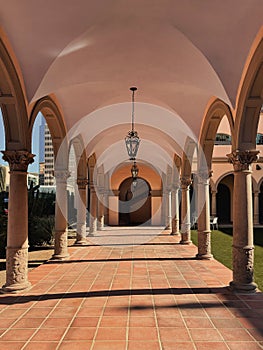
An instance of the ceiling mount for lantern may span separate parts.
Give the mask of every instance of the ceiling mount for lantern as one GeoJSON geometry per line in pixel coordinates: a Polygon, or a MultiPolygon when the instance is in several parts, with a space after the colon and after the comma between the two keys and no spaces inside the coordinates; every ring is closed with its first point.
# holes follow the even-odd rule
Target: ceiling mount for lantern
{"type": "Polygon", "coordinates": [[[132,183],[134,187],[137,185],[137,179],[139,170],[137,166],[136,162],[135,160],[131,168],[131,173],[133,181],[132,183]]]}
{"type": "Polygon", "coordinates": [[[130,130],[125,138],[125,142],[128,154],[128,155],[130,158],[130,160],[135,160],[138,151],[140,140],[137,131],[134,130],[134,94],[137,89],[137,87],[131,87],[130,89],[132,92],[132,127],[131,132],[130,130]]]}

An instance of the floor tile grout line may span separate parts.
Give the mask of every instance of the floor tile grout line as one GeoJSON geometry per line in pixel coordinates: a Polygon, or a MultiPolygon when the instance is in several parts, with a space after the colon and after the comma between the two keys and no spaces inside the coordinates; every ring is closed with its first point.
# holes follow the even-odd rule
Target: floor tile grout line
{"type": "MultiPolygon", "coordinates": [[[[190,339],[191,339],[192,344],[195,350],[196,350],[196,347],[191,334],[187,326],[183,315],[181,311],[180,307],[178,307],[178,310],[181,316],[182,321],[186,329],[190,339]]],[[[167,282],[170,288],[172,289],[171,285],[165,270],[164,269],[162,264],[160,264],[165,276],[167,280],[167,282]]],[[[176,305],[178,305],[177,301],[173,293],[173,297],[175,301],[176,305]]],[[[182,274],[182,276],[184,279],[185,280],[184,276],[182,274]]]]}
{"type": "Polygon", "coordinates": [[[129,344],[129,339],[130,325],[131,307],[132,291],[133,285],[132,287],[133,279],[133,273],[134,261],[132,258],[130,265],[131,263],[130,272],[130,291],[128,305],[128,313],[126,327],[126,341],[125,350],[128,350],[129,344]]]}
{"type": "MultiPolygon", "coordinates": [[[[58,350],[62,343],[66,335],[75,319],[77,314],[81,308],[86,299],[85,296],[77,309],[75,313],[72,317],[71,321],[68,326],[61,338],[56,348],[56,350],[58,350]]],[[[88,293],[97,280],[99,275],[105,264],[105,262],[101,267],[99,271],[97,272],[96,277],[87,292],[88,293]]],[[[90,262],[84,270],[77,280],[79,280],[84,273],[85,275],[85,273],[91,265],[92,263],[90,262]]],[[[100,254],[100,253],[102,249],[100,249],[97,253],[97,255],[100,254]]],[[[73,285],[76,284],[76,280],[73,284],[73,285]]],[[[96,248],[99,247],[98,245],[96,248]]],[[[84,254],[83,255],[84,257],[84,254]]]]}
{"type": "MultiPolygon", "coordinates": [[[[153,297],[153,292],[151,295],[152,298],[153,308],[155,322],[155,326],[157,333],[159,346],[160,350],[164,349],[163,348],[162,344],[161,339],[159,328],[156,312],[154,296],[153,297]]],[[[147,273],[149,282],[151,290],[153,290],[152,287],[152,283],[150,278],[148,262],[146,259],[147,273]]],[[[154,249],[154,254],[156,255],[155,251],[154,249]]]]}
{"type": "MultiPolygon", "coordinates": [[[[1,341],[2,336],[3,336],[9,331],[13,329],[13,325],[14,326],[35,306],[41,299],[41,295],[31,306],[29,309],[25,309],[26,311],[20,315],[20,317],[13,323],[9,326],[3,334],[1,334],[0,339],[1,341]]],[[[27,295],[33,287],[32,287],[25,293],[21,295],[18,296],[18,302],[19,300],[19,299],[27,296],[27,295]]],[[[45,321],[47,316],[46,316],[41,324],[36,331],[38,331],[41,326],[45,321]]],[[[53,285],[49,287],[45,293],[45,294],[48,293],[49,290],[53,288],[53,285]]],[[[57,280],[56,284],[63,278],[64,274],[57,280]]],[[[52,272],[60,267],[58,265],[52,272]]],[[[7,308],[4,308],[5,311],[11,305],[8,305],[7,308]]],[[[38,281],[36,285],[40,282],[38,281]]],[[[23,345],[23,347],[21,350],[25,347],[23,345]]],[[[35,334],[34,332],[32,336],[35,334]]],[[[49,275],[51,272],[48,274],[49,275]]],[[[1,317],[1,312],[0,315],[1,317]]],[[[50,312],[52,312],[51,310],[50,312]]]]}
{"type": "MultiPolygon", "coordinates": [[[[37,333],[41,328],[42,326],[49,317],[53,312],[59,304],[61,301],[61,299],[59,299],[56,304],[52,307],[52,309],[48,315],[47,314],[43,321],[40,325],[27,341],[21,349],[22,350],[29,344],[31,340],[37,333]]],[[[61,276],[61,278],[55,283],[58,284],[59,282],[59,280],[60,280],[65,276],[66,272],[61,276]]],[[[67,291],[62,294],[64,295],[68,294],[67,293],[67,291]]],[[[69,287],[68,288],[69,291],[72,285],[69,287]]],[[[81,276],[78,277],[78,278],[79,279],[81,276]]],[[[89,266],[88,264],[87,268],[89,266]]],[[[51,286],[50,290],[52,288],[51,286]]]]}
{"type": "MultiPolygon", "coordinates": [[[[100,326],[104,313],[106,305],[108,301],[108,298],[107,298],[104,303],[101,314],[100,315],[96,328],[93,338],[92,343],[90,349],[91,350],[94,348],[96,342],[95,338],[96,339],[98,332],[100,328],[100,326]]],[[[116,276],[118,268],[118,265],[116,265],[115,270],[114,276],[112,276],[112,278],[111,283],[109,287],[108,295],[109,297],[110,291],[111,290],[113,283],[115,275],[116,276]]],[[[110,249],[108,257],[109,256],[112,254],[113,250],[113,248],[110,249]]],[[[103,264],[103,266],[105,266],[107,262],[106,260],[103,264]]]]}

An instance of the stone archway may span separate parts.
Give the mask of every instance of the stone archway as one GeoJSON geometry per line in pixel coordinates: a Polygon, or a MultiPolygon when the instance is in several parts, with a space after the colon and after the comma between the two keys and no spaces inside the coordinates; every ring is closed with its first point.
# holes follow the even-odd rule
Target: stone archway
{"type": "Polygon", "coordinates": [[[120,185],[119,190],[119,225],[124,226],[134,226],[146,224],[149,225],[151,221],[151,189],[149,184],[146,180],[142,178],[138,178],[136,186],[133,185],[133,179],[130,177],[123,181],[120,185]]]}
{"type": "Polygon", "coordinates": [[[252,50],[254,49],[253,55],[249,62],[247,69],[244,75],[244,78],[240,85],[241,87],[237,102],[236,117],[235,122],[236,128],[235,132],[237,136],[236,138],[236,144],[233,145],[234,149],[243,150],[254,150],[256,147],[256,141],[257,131],[260,114],[260,109],[262,108],[263,100],[263,78],[262,80],[263,72],[263,30],[260,34],[259,39],[256,39],[254,45],[252,46],[252,50]]]}
{"type": "Polygon", "coordinates": [[[28,129],[28,117],[25,94],[23,88],[23,82],[19,72],[19,68],[15,66],[15,58],[11,59],[12,55],[7,48],[1,37],[0,39],[0,102],[5,128],[6,143],[3,160],[8,161],[10,170],[10,182],[9,195],[8,218],[6,257],[6,282],[2,289],[2,292],[14,292],[28,288],[30,285],[27,274],[28,254],[28,213],[27,190],[27,169],[29,164],[33,162],[33,156],[30,152],[30,141],[28,129]]]}
{"type": "Polygon", "coordinates": [[[55,221],[55,248],[53,257],[54,259],[63,260],[68,258],[67,237],[67,189],[67,179],[70,175],[68,171],[68,154],[69,148],[66,136],[66,129],[61,111],[55,97],[56,96],[45,96],[33,105],[31,110],[29,124],[29,131],[31,135],[35,119],[40,111],[45,118],[51,135],[55,160],[54,174],[56,181],[56,198],[55,221]]]}

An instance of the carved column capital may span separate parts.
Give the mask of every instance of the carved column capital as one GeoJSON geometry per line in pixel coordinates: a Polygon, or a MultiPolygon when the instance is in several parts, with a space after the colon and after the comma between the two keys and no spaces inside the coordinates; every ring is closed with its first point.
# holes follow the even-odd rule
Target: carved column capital
{"type": "Polygon", "coordinates": [[[227,154],[228,159],[229,157],[229,162],[233,164],[234,170],[234,171],[238,172],[239,171],[251,171],[251,165],[252,163],[257,161],[259,151],[255,150],[247,150],[243,151],[237,150],[229,154],[227,154]]]}
{"type": "Polygon", "coordinates": [[[192,183],[192,181],[190,177],[181,177],[180,182],[181,180],[181,185],[182,189],[187,189],[192,183]]]}
{"type": "Polygon", "coordinates": [[[180,186],[180,182],[178,181],[176,181],[172,186],[172,191],[176,191],[179,190],[180,186]]]}
{"type": "Polygon", "coordinates": [[[56,182],[65,183],[67,182],[67,180],[70,176],[70,172],[67,170],[55,170],[54,173],[54,177],[55,175],[56,182]]]}
{"type": "Polygon", "coordinates": [[[78,178],[77,180],[77,184],[79,189],[86,189],[86,188],[88,184],[88,179],[84,178],[78,178]]]}
{"type": "Polygon", "coordinates": [[[9,163],[10,171],[16,171],[27,172],[28,165],[34,162],[34,159],[33,159],[35,155],[27,151],[11,151],[7,150],[9,151],[2,151],[3,155],[3,159],[9,163]]]}
{"type": "Polygon", "coordinates": [[[213,172],[206,169],[207,170],[202,170],[202,169],[198,172],[197,176],[199,185],[200,184],[209,184],[210,179],[212,176],[212,174],[213,172]]]}

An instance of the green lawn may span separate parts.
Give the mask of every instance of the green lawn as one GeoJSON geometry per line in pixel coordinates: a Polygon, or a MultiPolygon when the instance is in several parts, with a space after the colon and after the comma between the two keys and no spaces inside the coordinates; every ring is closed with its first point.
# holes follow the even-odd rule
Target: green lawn
{"type": "MultiPolygon", "coordinates": [[[[232,269],[232,229],[224,229],[224,232],[215,230],[211,232],[211,237],[212,253],[215,259],[216,259],[229,268],[232,269]]],[[[263,229],[255,229],[254,233],[255,249],[255,262],[254,267],[255,277],[255,281],[258,285],[259,289],[263,291],[263,229]]],[[[192,240],[195,245],[197,245],[197,231],[193,229],[192,234],[192,240]]]]}

